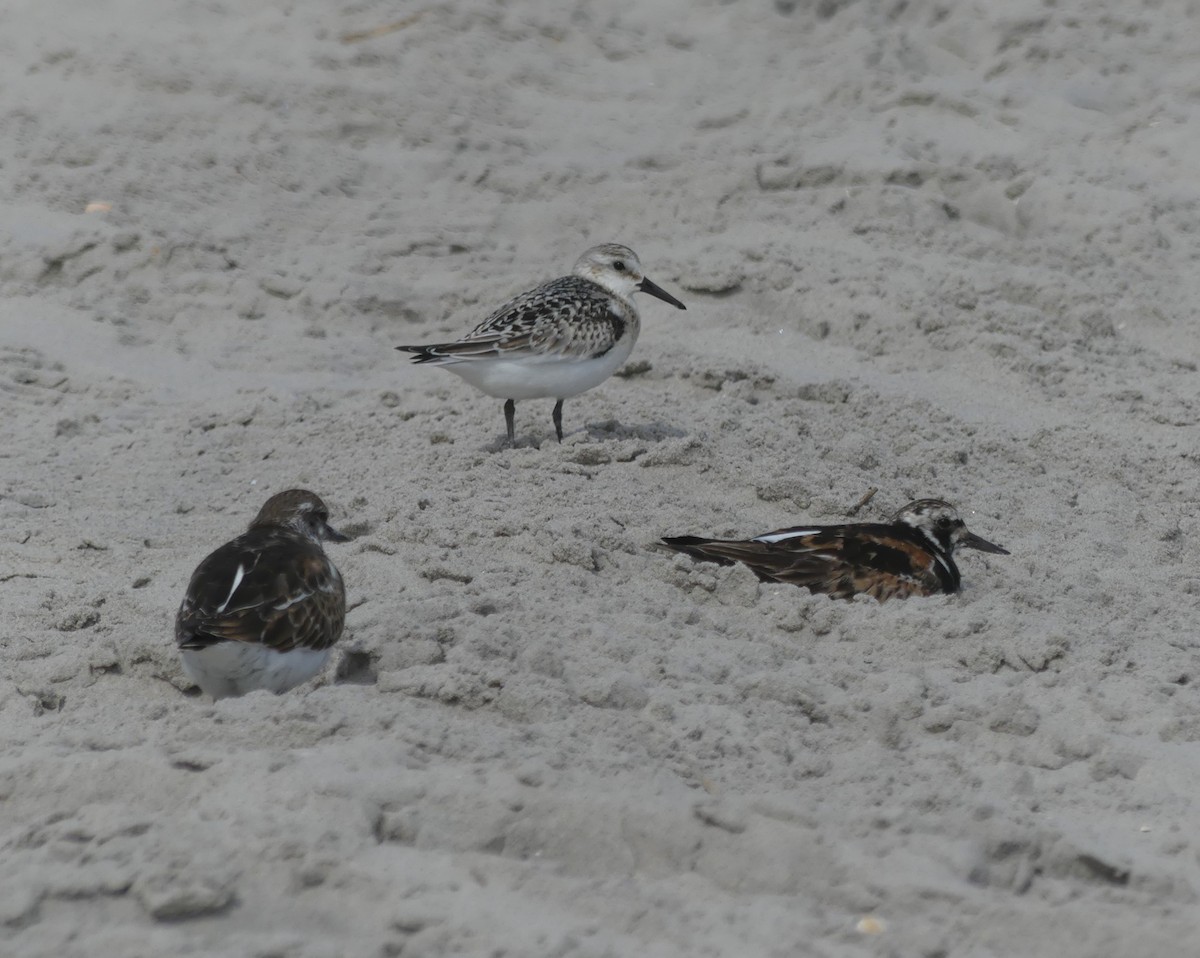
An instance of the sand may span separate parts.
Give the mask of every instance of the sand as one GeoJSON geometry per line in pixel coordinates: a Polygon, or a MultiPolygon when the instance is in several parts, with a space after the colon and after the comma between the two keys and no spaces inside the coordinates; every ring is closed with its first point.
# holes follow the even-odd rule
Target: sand
{"type": "Polygon", "coordinates": [[[1200,36],[1195,2],[910,3],[672,0],[573,3],[68,0],[0,6],[0,610],[0,951],[9,956],[924,956],[1107,956],[1186,953],[1198,932],[1197,500],[1200,36]],[[351,596],[346,635],[325,675],[291,694],[209,702],[188,686],[172,644],[172,618],[193,567],[280,489],[313,488],[354,542],[329,548],[351,596]],[[624,373],[565,405],[566,441],[554,443],[549,401],[518,404],[518,449],[504,449],[501,405],[440,370],[412,367],[392,346],[460,335],[507,297],[566,271],[585,247],[626,242],[687,313],[641,296],[644,332],[624,373]],[[839,522],[874,487],[858,518],[880,519],[914,496],[943,496],[1011,557],[962,553],[962,595],[891,603],[837,602],[651,549],[662,534],[751,535],[798,522],[839,522]]]}

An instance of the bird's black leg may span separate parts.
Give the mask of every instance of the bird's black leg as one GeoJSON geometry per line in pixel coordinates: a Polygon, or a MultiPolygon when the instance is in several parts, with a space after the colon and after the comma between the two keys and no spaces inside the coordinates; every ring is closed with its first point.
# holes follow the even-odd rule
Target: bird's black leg
{"type": "Polygon", "coordinates": [[[557,439],[560,444],[563,438],[562,421],[562,412],[564,400],[559,399],[554,407],[552,415],[553,422],[556,430],[557,439]]]}
{"type": "Polygon", "coordinates": [[[514,427],[515,405],[515,401],[509,398],[504,405],[504,412],[508,438],[510,445],[515,448],[515,432],[514,427]]]}

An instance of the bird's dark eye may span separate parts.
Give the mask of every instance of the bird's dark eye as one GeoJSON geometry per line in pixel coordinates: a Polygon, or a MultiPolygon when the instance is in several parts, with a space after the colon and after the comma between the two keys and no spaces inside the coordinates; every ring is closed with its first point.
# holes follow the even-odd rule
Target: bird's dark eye
{"type": "Polygon", "coordinates": [[[622,260],[618,260],[613,263],[613,268],[618,272],[626,272],[626,263],[622,260]]]}
{"type": "Polygon", "coordinates": [[[938,527],[944,529],[949,528],[952,524],[950,518],[943,516],[938,518],[937,523],[936,523],[938,527]]]}

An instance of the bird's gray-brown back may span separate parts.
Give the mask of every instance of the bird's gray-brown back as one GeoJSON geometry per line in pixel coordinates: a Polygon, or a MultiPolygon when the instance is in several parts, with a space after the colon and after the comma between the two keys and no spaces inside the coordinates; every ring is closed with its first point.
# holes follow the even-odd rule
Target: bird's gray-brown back
{"type": "Polygon", "coordinates": [[[549,282],[502,305],[465,337],[463,343],[491,344],[502,352],[527,349],[542,354],[587,358],[603,355],[626,335],[637,335],[639,324],[636,310],[593,281],[579,276],[565,276],[549,282]]]}

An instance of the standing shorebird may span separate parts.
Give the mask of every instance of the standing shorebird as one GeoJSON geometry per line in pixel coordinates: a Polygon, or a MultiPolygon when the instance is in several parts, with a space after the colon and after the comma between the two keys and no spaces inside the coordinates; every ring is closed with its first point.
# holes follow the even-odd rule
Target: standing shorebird
{"type": "Polygon", "coordinates": [[[562,412],[564,401],[596,386],[611,376],[629,356],[640,332],[640,317],[631,295],[640,290],[682,309],[686,306],[645,277],[636,253],[620,244],[604,244],[590,248],[577,260],[571,275],[550,281],[502,305],[464,338],[450,343],[397,346],[398,350],[414,353],[413,363],[440,365],[490,396],[503,399],[508,442],[515,446],[514,416],[517,399],[556,398],[552,416],[558,441],[563,441],[562,412]]]}
{"type": "Polygon", "coordinates": [[[323,668],[344,628],[345,595],[342,577],[323,551],[321,540],[342,542],[348,539],[328,525],[328,509],[316,494],[303,490],[287,490],[269,498],[251,523],[247,532],[217,549],[202,561],[194,573],[176,618],[176,638],[186,675],[215,699],[241,695],[260,688],[282,693],[313,677],[323,668]]]}
{"type": "Polygon", "coordinates": [[[861,592],[880,600],[958,592],[962,580],[952,556],[956,546],[1007,555],[1008,551],[968,531],[956,510],[943,500],[925,499],[912,502],[898,511],[889,523],[857,523],[822,526],[799,526],[768,533],[746,541],[712,540],[689,536],[664,538],[663,543],[698,560],[727,565],[742,562],[763,581],[790,583],[808,588],[812,593],[847,599],[861,592]]]}

